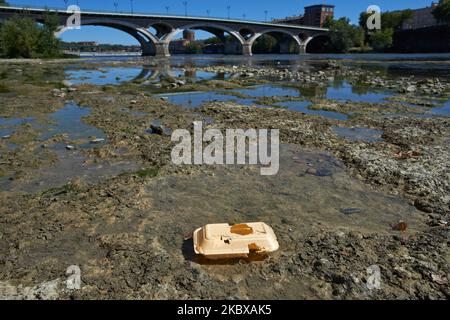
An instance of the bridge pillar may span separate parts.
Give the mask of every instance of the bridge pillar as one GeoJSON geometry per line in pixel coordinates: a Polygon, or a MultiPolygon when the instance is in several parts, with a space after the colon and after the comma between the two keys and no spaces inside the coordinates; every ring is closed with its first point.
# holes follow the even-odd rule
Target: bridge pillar
{"type": "Polygon", "coordinates": [[[306,46],[307,45],[303,44],[300,46],[299,53],[301,55],[307,54],[306,53],[306,46]]]}
{"type": "Polygon", "coordinates": [[[307,53],[306,49],[308,44],[313,38],[314,37],[308,37],[304,42],[303,40],[300,46],[299,53],[300,54],[302,55],[307,53]]]}
{"type": "Polygon", "coordinates": [[[242,44],[242,55],[247,56],[252,56],[252,43],[246,43],[242,44]]]}
{"type": "Polygon", "coordinates": [[[155,43],[156,50],[156,54],[154,54],[158,57],[170,57],[169,44],[169,43],[162,42],[159,42],[155,43]]]}
{"type": "Polygon", "coordinates": [[[151,42],[140,35],[139,34],[139,33],[133,30],[134,31],[129,31],[124,30],[125,32],[129,32],[128,33],[136,38],[140,44],[142,49],[142,56],[151,56],[155,54],[155,50],[151,42]]]}
{"type": "Polygon", "coordinates": [[[144,44],[141,44],[142,50],[142,56],[152,56],[154,53],[154,49],[150,46],[152,45],[147,44],[143,45],[144,44]]]}

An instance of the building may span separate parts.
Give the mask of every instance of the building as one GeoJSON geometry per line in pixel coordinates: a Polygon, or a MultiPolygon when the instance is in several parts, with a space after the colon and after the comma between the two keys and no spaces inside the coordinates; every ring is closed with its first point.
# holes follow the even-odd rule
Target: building
{"type": "Polygon", "coordinates": [[[433,9],[439,4],[432,2],[431,6],[429,7],[412,10],[414,16],[409,20],[404,22],[402,26],[403,30],[413,29],[417,29],[434,26],[439,25],[439,22],[437,21],[432,13],[433,9]]]}
{"type": "Polygon", "coordinates": [[[184,30],[183,33],[183,38],[181,39],[175,40],[170,43],[170,51],[174,53],[185,53],[187,46],[192,43],[195,42],[195,31],[191,30],[184,30]]]}
{"type": "Polygon", "coordinates": [[[331,5],[319,4],[321,5],[316,5],[305,7],[305,11],[304,15],[293,16],[280,19],[275,19],[271,21],[274,23],[279,23],[311,26],[318,27],[323,27],[328,17],[334,18],[334,10],[335,6],[331,5]]]}
{"type": "Polygon", "coordinates": [[[195,41],[195,31],[187,29],[183,31],[183,39],[191,42],[195,41]]]}
{"type": "Polygon", "coordinates": [[[303,24],[308,26],[323,27],[325,21],[329,18],[334,18],[334,10],[335,6],[331,5],[319,4],[321,5],[316,5],[305,7],[305,13],[303,19],[303,24]]]}

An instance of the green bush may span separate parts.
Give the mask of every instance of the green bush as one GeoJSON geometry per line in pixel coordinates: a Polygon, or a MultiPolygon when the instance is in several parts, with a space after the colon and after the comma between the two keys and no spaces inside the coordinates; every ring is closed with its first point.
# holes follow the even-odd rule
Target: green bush
{"type": "Polygon", "coordinates": [[[58,21],[54,15],[46,14],[42,25],[38,25],[34,20],[27,17],[14,16],[3,23],[0,28],[0,40],[1,50],[4,56],[8,58],[52,58],[62,56],[59,48],[60,44],[59,40],[54,35],[58,25],[58,21]]]}
{"type": "Polygon", "coordinates": [[[325,27],[329,28],[329,41],[327,45],[329,51],[340,53],[348,52],[350,48],[357,46],[363,46],[364,42],[364,31],[360,28],[351,24],[349,18],[341,18],[337,20],[329,19],[326,22],[325,27]]]}
{"type": "Polygon", "coordinates": [[[277,41],[273,36],[265,34],[256,39],[252,49],[255,54],[266,53],[275,53],[278,51],[277,48],[278,44],[277,41]]]}
{"type": "Polygon", "coordinates": [[[391,27],[387,29],[381,30],[370,34],[370,41],[371,45],[375,50],[380,51],[387,49],[391,47],[393,43],[393,39],[394,31],[391,27]]]}
{"type": "Polygon", "coordinates": [[[390,48],[393,43],[393,39],[395,31],[401,29],[404,22],[408,21],[412,18],[413,14],[412,10],[407,10],[385,12],[381,13],[381,30],[371,31],[367,29],[367,20],[371,14],[364,12],[360,14],[360,18],[359,23],[361,27],[365,30],[365,40],[369,43],[371,47],[378,51],[383,51],[390,48]]]}
{"type": "Polygon", "coordinates": [[[450,0],[441,0],[438,5],[433,11],[433,14],[438,21],[446,23],[450,23],[450,0]]]}
{"type": "Polygon", "coordinates": [[[185,52],[188,54],[201,54],[202,52],[202,48],[200,44],[191,42],[191,43],[188,44],[185,49],[187,50],[185,52]]]}

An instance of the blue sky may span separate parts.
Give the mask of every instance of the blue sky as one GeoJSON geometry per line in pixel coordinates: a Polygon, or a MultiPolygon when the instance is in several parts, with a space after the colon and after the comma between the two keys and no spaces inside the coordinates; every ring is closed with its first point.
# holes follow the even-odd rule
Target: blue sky
{"type": "MultiPolygon", "coordinates": [[[[232,18],[242,19],[245,13],[247,19],[264,21],[265,17],[265,10],[268,10],[268,19],[295,15],[303,13],[304,6],[321,3],[332,4],[336,6],[335,13],[337,17],[349,17],[354,24],[358,22],[359,13],[366,10],[369,5],[379,5],[383,11],[389,11],[407,8],[417,8],[430,6],[432,0],[310,0],[194,0],[188,0],[188,15],[206,16],[209,9],[211,16],[220,17],[227,17],[227,6],[230,6],[230,14],[232,18]]],[[[62,38],[67,41],[96,41],[100,43],[138,44],[133,38],[122,32],[108,28],[96,27],[82,27],[82,30],[71,30],[63,34],[62,38]]],[[[184,14],[183,0],[133,0],[134,12],[165,13],[168,5],[170,14],[184,14]]],[[[130,0],[78,0],[82,10],[114,10],[114,2],[119,2],[118,11],[130,12],[130,0]]],[[[65,5],[63,0],[16,0],[7,0],[12,5],[20,5],[61,7],[65,5]]],[[[198,33],[198,37],[210,36],[206,33],[198,33]]],[[[77,0],[69,0],[69,4],[75,4],[77,0]]]]}

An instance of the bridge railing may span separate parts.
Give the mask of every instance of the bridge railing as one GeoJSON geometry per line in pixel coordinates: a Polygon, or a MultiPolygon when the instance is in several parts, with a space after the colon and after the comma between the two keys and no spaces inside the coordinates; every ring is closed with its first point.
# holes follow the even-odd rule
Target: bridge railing
{"type": "MultiPolygon", "coordinates": [[[[115,11],[114,9],[110,10],[88,8],[80,6],[81,12],[98,13],[108,14],[115,15],[113,14],[132,16],[156,16],[169,17],[192,18],[205,18],[225,20],[241,21],[245,22],[246,21],[251,22],[264,23],[264,21],[249,19],[236,18],[230,17],[231,18],[209,15],[188,15],[177,13],[166,13],[146,12],[133,10],[133,12],[124,10],[119,10],[115,11]]],[[[0,6],[2,8],[30,10],[36,9],[37,10],[45,10],[47,9],[53,11],[67,12],[67,8],[61,7],[50,6],[46,6],[26,5],[22,4],[20,5],[10,5],[6,7],[0,6]]],[[[270,24],[270,21],[266,22],[270,24]]]]}
{"type": "MultiPolygon", "coordinates": [[[[177,14],[168,14],[131,11],[130,12],[124,11],[90,9],[81,7],[81,14],[98,14],[121,15],[129,17],[146,17],[144,16],[167,18],[171,18],[204,19],[208,19],[235,22],[246,24],[244,23],[251,23],[269,26],[281,26],[291,28],[301,28],[318,30],[323,31],[327,31],[327,29],[302,25],[295,25],[287,23],[280,23],[268,21],[263,21],[248,19],[231,18],[225,17],[208,16],[177,14]]],[[[0,10],[4,9],[27,10],[46,10],[63,12],[67,12],[67,8],[46,6],[46,7],[31,5],[9,5],[11,6],[4,7],[0,6],[0,10]]]]}

